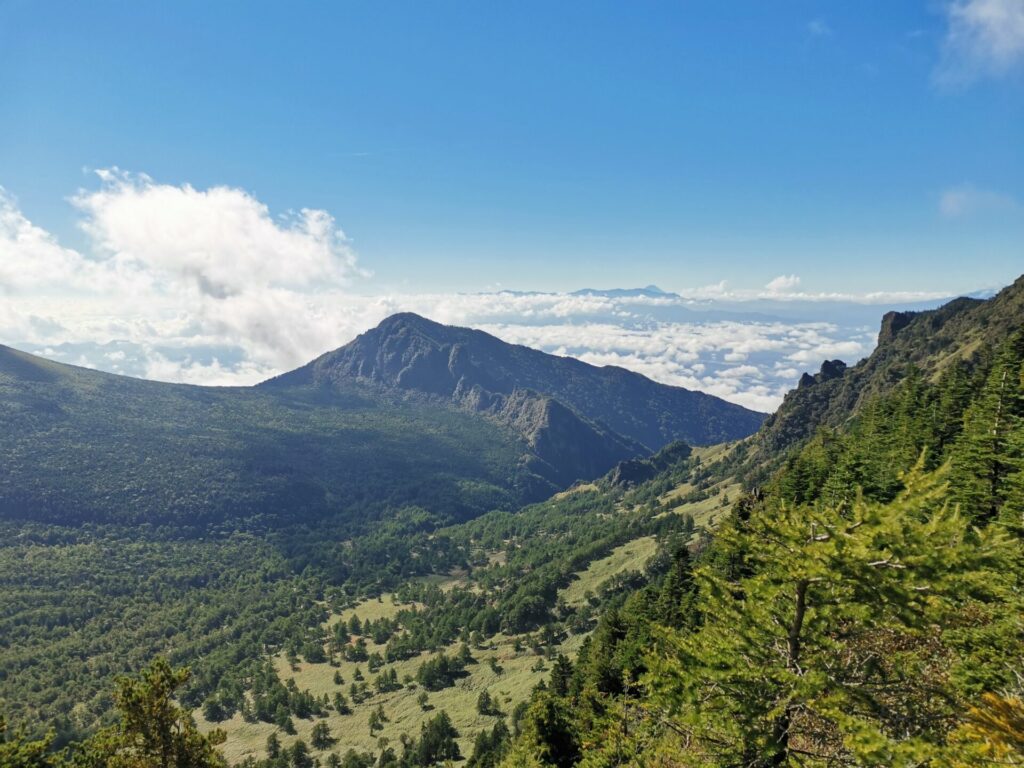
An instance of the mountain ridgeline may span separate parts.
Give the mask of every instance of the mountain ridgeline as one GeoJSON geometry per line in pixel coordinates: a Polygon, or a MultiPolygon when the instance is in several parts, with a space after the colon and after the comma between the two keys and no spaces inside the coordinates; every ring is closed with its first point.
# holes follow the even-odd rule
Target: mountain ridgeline
{"type": "Polygon", "coordinates": [[[326,354],[302,368],[269,381],[262,387],[270,389],[293,386],[336,386],[355,381],[372,382],[388,390],[425,394],[455,403],[467,411],[495,414],[500,420],[531,436],[535,433],[526,403],[537,398],[556,401],[593,430],[618,446],[612,450],[652,453],[676,439],[700,446],[739,439],[755,432],[766,416],[706,394],[657,383],[637,373],[613,366],[597,367],[573,358],[554,356],[525,346],[508,344],[482,331],[442,325],[413,314],[396,314],[342,348],[326,354]]]}
{"type": "Polygon", "coordinates": [[[413,315],[398,315],[344,347],[304,367],[255,387],[198,387],[140,380],[64,365],[0,346],[0,518],[70,524],[89,522],[171,525],[173,530],[244,520],[247,526],[282,525],[343,517],[355,528],[367,526],[404,506],[416,505],[442,520],[466,519],[489,509],[509,508],[546,497],[580,479],[597,478],[620,461],[644,456],[677,439],[699,444],[743,437],[755,431],[763,416],[712,397],[660,384],[620,369],[595,367],[505,343],[479,332],[441,326],[413,315]]]}
{"type": "Polygon", "coordinates": [[[1024,280],[1024,275],[990,299],[957,298],[936,309],[917,312],[888,312],[882,319],[876,348],[868,358],[851,367],[838,360],[825,362],[817,374],[803,374],[798,387],[788,393],[779,409],[768,418],[755,441],[765,456],[778,457],[786,450],[807,439],[822,427],[837,427],[874,398],[892,391],[913,371],[927,378],[936,378],[960,363],[971,369],[982,363],[998,344],[1020,327],[1024,316],[1024,280]]]}

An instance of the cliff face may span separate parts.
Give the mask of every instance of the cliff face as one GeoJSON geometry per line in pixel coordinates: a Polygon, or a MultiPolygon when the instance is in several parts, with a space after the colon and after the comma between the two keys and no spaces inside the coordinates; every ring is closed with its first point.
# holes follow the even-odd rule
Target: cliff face
{"type": "Polygon", "coordinates": [[[459,393],[457,400],[463,407],[474,410],[491,418],[524,438],[532,454],[524,457],[526,469],[559,487],[564,487],[579,479],[598,477],[615,463],[646,452],[642,446],[599,426],[580,416],[557,400],[528,390],[517,389],[506,395],[485,392],[477,386],[459,393]]]}

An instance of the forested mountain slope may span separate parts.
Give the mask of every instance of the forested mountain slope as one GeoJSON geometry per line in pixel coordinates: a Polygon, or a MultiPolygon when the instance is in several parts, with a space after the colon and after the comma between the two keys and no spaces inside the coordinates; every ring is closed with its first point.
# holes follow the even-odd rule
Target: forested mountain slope
{"type": "Polygon", "coordinates": [[[286,397],[250,388],[197,387],[144,381],[54,363],[4,347],[0,350],[0,518],[75,524],[86,522],[173,525],[179,534],[191,528],[227,523],[287,525],[348,511],[375,515],[388,508],[415,503],[442,515],[467,516],[495,506],[508,506],[529,497],[520,488],[532,486],[520,461],[528,446],[505,428],[451,409],[393,402],[354,387],[333,393],[329,401],[286,397]]]}
{"type": "MultiPolygon", "coordinates": [[[[250,676],[269,650],[296,641],[320,621],[325,593],[337,604],[461,566],[468,554],[435,529],[495,509],[515,510],[525,502],[547,497],[577,480],[598,477],[620,461],[647,454],[645,448],[545,393],[515,385],[476,408],[427,394],[382,386],[368,379],[333,382],[332,386],[198,387],[137,380],[53,362],[0,346],[0,589],[5,599],[0,615],[0,709],[19,725],[53,722],[65,740],[91,730],[111,708],[107,692],[112,676],[139,670],[156,652],[198,667],[185,699],[198,704],[220,683],[250,676]]],[[[650,392],[677,391],[636,377],[650,392]]],[[[503,369],[514,382],[516,357],[503,369]]]]}
{"type": "Polygon", "coordinates": [[[398,315],[338,351],[258,387],[217,388],[167,384],[121,377],[52,362],[0,346],[0,516],[58,522],[121,522],[199,526],[239,520],[284,525],[345,513],[370,518],[389,508],[415,504],[451,520],[543,498],[579,479],[597,478],[620,460],[644,455],[681,436],[702,442],[751,434],[763,417],[712,397],[663,385],[619,369],[603,369],[504,343],[474,330],[445,328],[414,316],[398,315]]]}
{"type": "Polygon", "coordinates": [[[839,360],[826,362],[817,374],[803,374],[797,388],[789,392],[780,408],[767,419],[755,442],[769,455],[774,455],[808,437],[821,426],[837,426],[873,397],[891,391],[913,369],[932,380],[957,363],[975,366],[1001,341],[1024,322],[1024,276],[989,299],[958,298],[936,309],[918,312],[891,312],[882,317],[877,346],[868,358],[851,367],[839,360]]]}
{"type": "Polygon", "coordinates": [[[834,364],[788,397],[787,408],[708,476],[725,477],[730,468],[749,478],[749,461],[777,468],[721,517],[709,546],[690,546],[696,562],[681,568],[676,583],[684,585],[677,614],[665,618],[663,578],[629,596],[619,608],[606,609],[575,663],[535,691],[514,738],[485,746],[502,766],[643,765],[718,766],[971,766],[1024,764],[1024,695],[1018,670],[1024,641],[1024,323],[1020,280],[988,303],[958,300],[930,314],[885,317],[879,352],[853,369],[834,364]],[[779,422],[801,427],[786,435],[779,422]]]}

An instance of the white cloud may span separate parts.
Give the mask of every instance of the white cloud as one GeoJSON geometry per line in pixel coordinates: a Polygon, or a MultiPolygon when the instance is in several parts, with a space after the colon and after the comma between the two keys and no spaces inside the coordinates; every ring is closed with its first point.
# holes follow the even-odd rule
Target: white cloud
{"type": "Polygon", "coordinates": [[[20,211],[14,198],[0,186],[0,293],[20,293],[46,285],[66,285],[73,281],[95,282],[94,267],[76,251],[62,247],[51,234],[33,224],[20,211]]]}
{"type": "Polygon", "coordinates": [[[182,362],[170,360],[158,352],[150,352],[148,357],[145,378],[163,381],[171,381],[198,385],[219,386],[245,385],[264,380],[278,373],[276,369],[263,367],[248,360],[233,366],[224,366],[217,358],[208,363],[189,360],[182,362]]]}
{"type": "Polygon", "coordinates": [[[944,6],[948,25],[940,63],[935,72],[935,80],[942,85],[963,85],[985,76],[1001,76],[1020,66],[1024,59],[1024,0],[956,0],[944,6]]]}
{"type": "Polygon", "coordinates": [[[989,190],[981,189],[969,184],[965,184],[946,189],[939,198],[939,209],[942,215],[948,218],[958,218],[988,211],[1013,211],[1018,210],[1023,206],[1011,196],[989,190]]]}
{"type": "Polygon", "coordinates": [[[266,206],[241,189],[220,186],[204,190],[156,183],[146,175],[133,175],[114,169],[97,172],[102,184],[99,190],[79,192],[71,201],[86,215],[80,224],[100,253],[107,255],[116,268],[149,273],[154,280],[172,280],[178,288],[189,287],[208,298],[221,299],[270,286],[275,288],[342,287],[355,270],[355,257],[333,219],[326,211],[305,209],[273,219],[266,206]]]}
{"type": "Polygon", "coordinates": [[[762,289],[731,288],[725,280],[710,285],[684,289],[680,292],[684,297],[684,304],[689,305],[718,301],[733,302],[751,302],[761,300],[811,302],[821,303],[842,302],[870,305],[915,302],[947,297],[949,293],[933,291],[916,291],[898,290],[876,291],[861,293],[830,291],[819,291],[815,292],[794,290],[799,285],[800,277],[795,275],[782,275],[773,279],[762,289]]]}
{"type": "Polygon", "coordinates": [[[845,355],[848,362],[853,362],[869,350],[867,346],[847,338],[854,329],[847,331],[829,323],[739,322],[690,323],[661,323],[637,329],[605,322],[589,323],[530,325],[513,324],[482,325],[483,329],[507,341],[537,348],[557,354],[570,354],[596,365],[616,365],[634,370],[661,382],[706,392],[763,411],[774,411],[801,372],[792,363],[805,363],[808,370],[816,370],[823,361],[845,355]],[[733,365],[734,353],[738,349],[748,350],[750,362],[743,365],[733,365]]]}
{"type": "Polygon", "coordinates": [[[761,378],[762,375],[758,367],[750,365],[743,365],[729,368],[719,371],[717,375],[720,378],[761,378]]]}
{"type": "Polygon", "coordinates": [[[792,274],[790,275],[782,275],[778,276],[766,284],[765,288],[771,294],[776,294],[789,292],[798,287],[801,281],[799,276],[792,274]]]}
{"type": "Polygon", "coordinates": [[[808,367],[814,367],[824,361],[838,358],[850,363],[855,362],[870,350],[859,342],[851,340],[845,341],[837,341],[829,339],[823,339],[819,343],[806,345],[797,351],[787,355],[786,359],[794,362],[809,364],[808,367]]]}
{"type": "Polygon", "coordinates": [[[80,191],[72,200],[92,248],[85,254],[65,247],[21,212],[11,195],[0,193],[0,319],[0,342],[15,342],[59,360],[158,380],[227,385],[251,384],[298,365],[340,345],[397,311],[414,311],[444,323],[480,327],[508,341],[577,357],[597,365],[619,365],[666,383],[707,392],[759,410],[773,410],[803,368],[816,369],[823,360],[839,356],[851,363],[871,347],[862,327],[843,328],[831,322],[792,322],[701,317],[699,310],[718,308],[718,301],[820,302],[819,318],[834,315],[830,302],[888,303],[933,297],[938,294],[885,292],[862,294],[801,292],[797,275],[780,275],[760,289],[735,289],[722,282],[676,296],[614,296],[556,293],[427,294],[360,296],[352,288],[363,274],[344,235],[326,211],[305,210],[284,216],[273,216],[265,204],[243,190],[226,187],[205,189],[161,184],[145,176],[103,170],[98,188],[80,191]]]}
{"type": "MultiPolygon", "coordinates": [[[[239,381],[301,363],[337,343],[338,334],[362,329],[362,318],[356,319],[344,295],[352,279],[362,274],[343,234],[327,211],[307,209],[272,218],[267,206],[239,188],[216,187],[206,190],[157,183],[145,175],[132,175],[116,170],[99,171],[100,188],[80,191],[71,200],[81,214],[80,225],[94,247],[88,257],[60,245],[53,236],[29,222],[10,195],[0,191],[0,291],[23,297],[18,314],[33,313],[35,328],[7,312],[0,315],[2,336],[35,343],[53,341],[52,335],[37,332],[46,323],[74,326],[61,341],[88,339],[101,344],[120,337],[142,343],[157,339],[172,347],[204,346],[243,351],[251,366],[236,365],[234,372],[210,367],[209,377],[221,381],[234,374],[239,381]]],[[[152,373],[162,378],[192,380],[201,368],[192,362],[178,372],[156,358],[152,373]]]]}

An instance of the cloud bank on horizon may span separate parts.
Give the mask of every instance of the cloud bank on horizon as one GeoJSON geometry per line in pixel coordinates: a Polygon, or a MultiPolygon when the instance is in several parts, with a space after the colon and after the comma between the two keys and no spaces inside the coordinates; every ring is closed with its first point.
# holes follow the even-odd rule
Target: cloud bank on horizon
{"type": "Polygon", "coordinates": [[[889,306],[921,306],[944,298],[944,294],[898,291],[859,294],[804,292],[799,275],[783,273],[760,288],[734,288],[723,282],[671,294],[655,288],[605,291],[362,295],[357,288],[366,274],[340,227],[326,211],[306,209],[277,216],[247,191],[223,186],[203,190],[160,183],[144,175],[110,169],[97,171],[98,188],[81,190],[70,198],[88,245],[87,253],[67,247],[22,214],[13,195],[0,190],[0,341],[62,361],[128,375],[178,382],[226,385],[251,384],[291,368],[344,343],[396,311],[414,311],[441,322],[479,327],[509,341],[603,365],[621,365],[663,382],[707,392],[761,411],[773,410],[803,371],[817,368],[825,359],[857,360],[872,349],[878,317],[889,306]]]}

